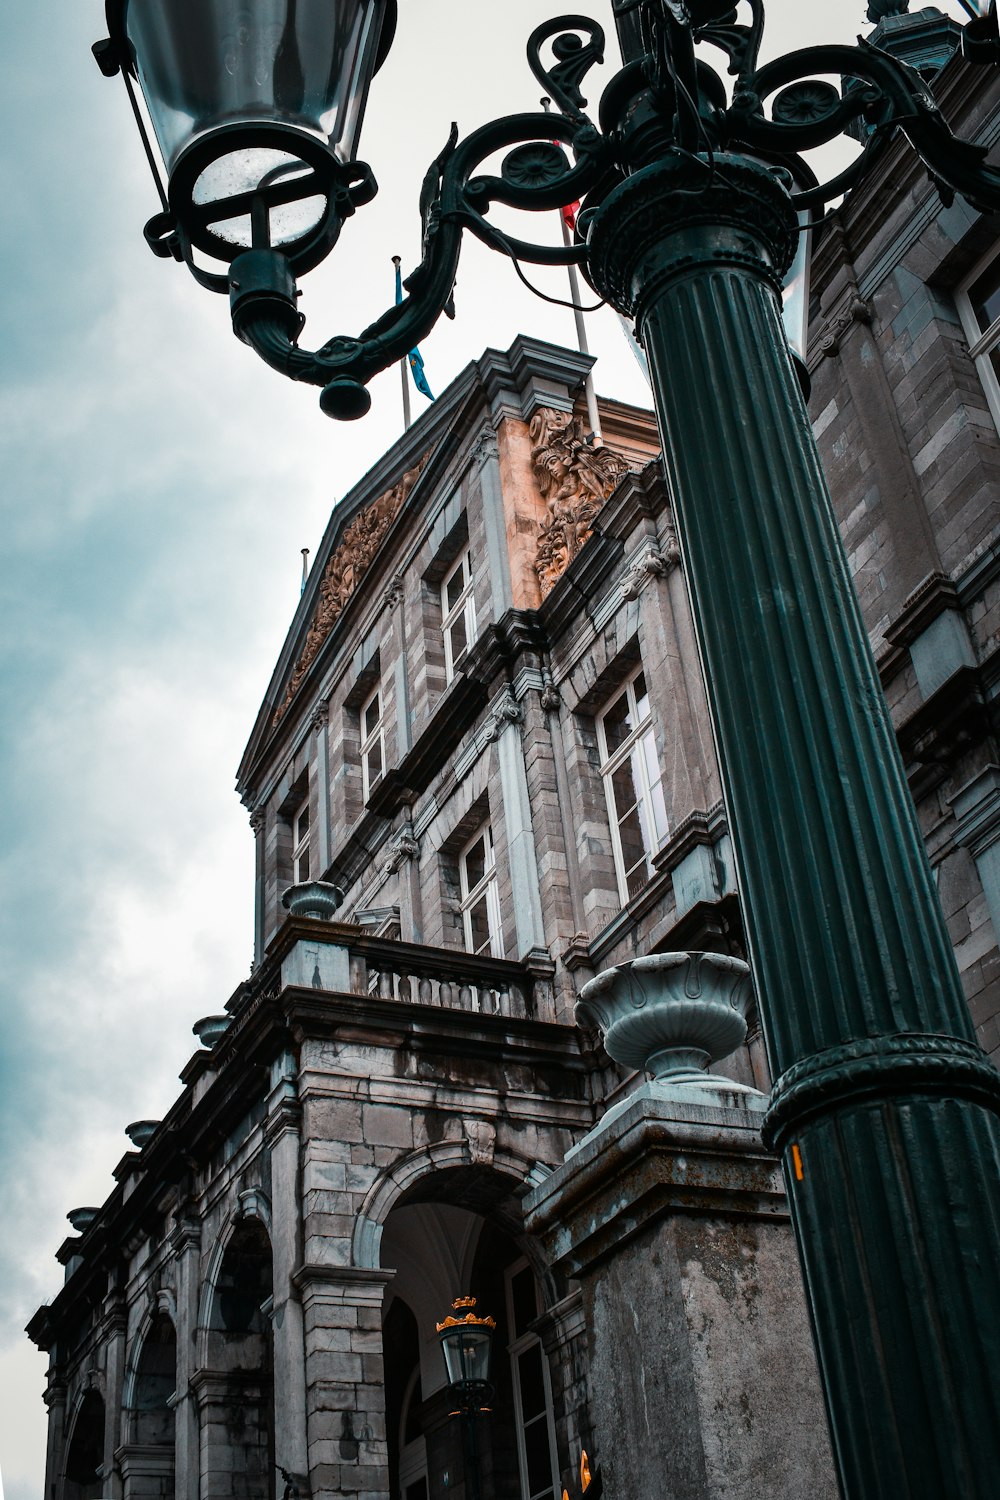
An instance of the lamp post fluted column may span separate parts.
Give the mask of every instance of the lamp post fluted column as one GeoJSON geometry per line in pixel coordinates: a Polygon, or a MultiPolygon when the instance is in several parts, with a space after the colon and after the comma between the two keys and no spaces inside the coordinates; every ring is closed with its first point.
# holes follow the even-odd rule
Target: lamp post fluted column
{"type": "Polygon", "coordinates": [[[766,1128],[785,1166],[842,1486],[849,1500],[993,1496],[1000,1464],[1000,1080],[977,1046],[805,409],[780,322],[778,287],[793,250],[796,221],[789,196],[775,173],[744,157],[717,155],[713,164],[678,151],[636,172],[608,195],[590,223],[589,262],[593,283],[621,311],[634,314],[650,367],[668,477],[709,692],[775,1089],[766,1128]]]}

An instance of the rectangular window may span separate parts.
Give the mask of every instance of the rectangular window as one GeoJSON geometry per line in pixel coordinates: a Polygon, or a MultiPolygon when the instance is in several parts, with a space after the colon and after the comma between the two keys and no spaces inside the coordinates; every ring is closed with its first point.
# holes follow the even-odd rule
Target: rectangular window
{"type": "Polygon", "coordinates": [[[508,1325],[511,1335],[508,1351],[511,1364],[522,1500],[555,1500],[558,1495],[558,1471],[549,1367],[541,1341],[528,1327],[540,1313],[537,1283],[528,1261],[521,1260],[508,1268],[505,1274],[507,1297],[508,1325]]]}
{"type": "Polygon", "coordinates": [[[363,783],[363,796],[365,803],[384,774],[385,762],[385,743],[381,687],[377,686],[362,705],[359,716],[361,741],[360,752],[363,783]]]}
{"type": "Polygon", "coordinates": [[[466,650],[476,640],[476,617],[473,590],[471,549],[466,549],[459,557],[446,575],[441,586],[442,627],[444,637],[446,682],[451,682],[455,674],[457,664],[466,650]]]}
{"type": "Polygon", "coordinates": [[[1000,430],[1000,251],[991,251],[989,256],[978,264],[956,293],[956,305],[969,345],[969,351],[975,362],[994,421],[1000,430]]]}
{"type": "Polygon", "coordinates": [[[619,888],[623,903],[639,893],[652,873],[651,857],[666,839],[668,829],[660,768],[657,758],[648,693],[642,668],[638,669],[598,718],[598,738],[619,888]]]}
{"type": "Polygon", "coordinates": [[[306,883],[310,878],[311,867],[310,854],[310,811],[308,797],[292,816],[292,839],[293,843],[292,862],[292,879],[294,884],[306,883]]]}
{"type": "Polygon", "coordinates": [[[473,953],[502,956],[500,912],[494,847],[491,826],[488,822],[464,848],[459,859],[459,868],[462,922],[466,948],[473,953]]]}

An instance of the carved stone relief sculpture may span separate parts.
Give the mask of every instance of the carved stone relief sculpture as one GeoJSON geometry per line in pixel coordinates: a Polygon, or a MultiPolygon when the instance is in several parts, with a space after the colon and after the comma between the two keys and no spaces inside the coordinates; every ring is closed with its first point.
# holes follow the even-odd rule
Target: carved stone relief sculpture
{"type": "Polygon", "coordinates": [[[549,513],[539,535],[534,566],[543,599],[589,537],[594,517],[628,469],[626,461],[606,446],[593,446],[587,442],[582,420],[571,413],[542,407],[535,411],[529,426],[532,466],[549,513]]]}
{"type": "Polygon", "coordinates": [[[416,465],[405,473],[396,485],[372,502],[354,517],[327,563],[320,586],[318,604],[306,638],[304,648],[290,680],[283,700],[275,712],[272,723],[276,725],[283,717],[308,670],[347,603],[371,564],[389,528],[401,509],[427,461],[427,454],[416,465]]]}

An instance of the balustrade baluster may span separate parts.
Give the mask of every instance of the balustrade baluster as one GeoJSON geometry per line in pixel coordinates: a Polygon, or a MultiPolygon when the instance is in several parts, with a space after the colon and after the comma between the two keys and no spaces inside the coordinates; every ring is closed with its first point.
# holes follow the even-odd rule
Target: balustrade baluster
{"type": "Polygon", "coordinates": [[[449,980],[443,978],[439,985],[439,1003],[444,1008],[451,1008],[453,1003],[453,988],[449,980]]]}
{"type": "Polygon", "coordinates": [[[421,976],[419,980],[418,989],[418,994],[420,1003],[425,1004],[433,1004],[433,987],[430,979],[426,976],[421,976]]]}
{"type": "Polygon", "coordinates": [[[404,1003],[410,1003],[412,999],[412,987],[409,975],[405,973],[401,973],[399,977],[398,988],[398,999],[404,1003]]]}

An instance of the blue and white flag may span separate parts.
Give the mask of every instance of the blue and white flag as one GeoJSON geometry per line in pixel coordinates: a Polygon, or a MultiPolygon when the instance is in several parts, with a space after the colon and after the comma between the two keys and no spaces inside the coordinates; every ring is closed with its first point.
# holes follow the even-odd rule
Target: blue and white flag
{"type": "MultiPolygon", "coordinates": [[[[430,400],[434,400],[433,394],[429,386],[426,376],[422,357],[418,348],[413,348],[408,355],[408,361],[415,387],[422,394],[430,400]]],[[[395,269],[395,299],[396,305],[402,304],[403,296],[400,264],[397,262],[395,269]]]]}

